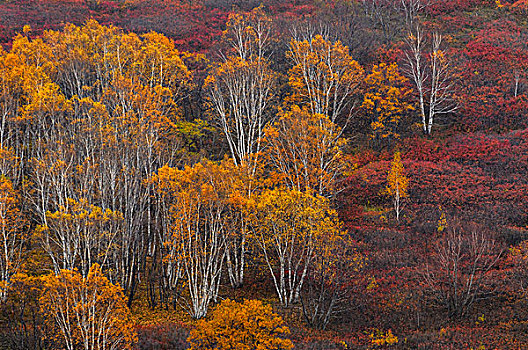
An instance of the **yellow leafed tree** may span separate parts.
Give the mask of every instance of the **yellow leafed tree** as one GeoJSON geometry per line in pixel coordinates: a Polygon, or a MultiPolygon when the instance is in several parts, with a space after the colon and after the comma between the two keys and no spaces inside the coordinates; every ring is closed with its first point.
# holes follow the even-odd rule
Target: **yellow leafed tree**
{"type": "Polygon", "coordinates": [[[293,91],[290,101],[306,108],[313,114],[321,114],[327,116],[331,122],[336,122],[338,117],[343,116],[347,121],[350,116],[349,110],[347,114],[346,106],[351,107],[353,97],[358,91],[363,78],[364,70],[350,55],[348,48],[339,41],[333,43],[320,35],[316,35],[305,38],[293,39],[290,43],[290,50],[286,53],[294,65],[289,72],[289,84],[293,91]]]}
{"type": "Polygon", "coordinates": [[[372,71],[365,80],[366,90],[362,106],[368,116],[372,130],[372,138],[377,140],[384,139],[397,139],[400,137],[398,128],[400,121],[405,115],[405,113],[413,109],[412,105],[406,101],[411,91],[403,86],[408,80],[398,72],[398,67],[396,63],[389,64],[381,63],[372,67],[372,71]]]}
{"type": "Polygon", "coordinates": [[[262,174],[265,165],[262,161],[258,164],[255,173],[247,169],[252,165],[247,163],[236,166],[233,160],[227,157],[220,163],[227,173],[225,179],[229,190],[229,194],[227,202],[227,209],[224,214],[227,239],[226,255],[227,271],[232,288],[238,288],[242,286],[247,262],[247,252],[252,252],[254,248],[252,240],[253,231],[246,215],[247,210],[252,207],[253,201],[253,196],[261,190],[265,183],[265,180],[262,174]]]}
{"type": "Polygon", "coordinates": [[[273,312],[271,306],[265,305],[260,300],[245,300],[242,304],[228,299],[218,305],[213,311],[210,320],[200,320],[192,331],[188,339],[191,345],[190,350],[204,350],[208,349],[223,350],[288,350],[293,348],[292,342],[284,337],[289,333],[288,327],[284,325],[283,319],[273,312]]]}
{"type": "Polygon", "coordinates": [[[284,307],[288,307],[299,301],[299,297],[305,279],[317,251],[326,242],[333,241],[346,234],[342,229],[342,225],[337,216],[336,210],[331,209],[328,199],[320,196],[294,190],[275,189],[265,191],[256,198],[256,211],[252,217],[252,225],[255,229],[255,239],[260,247],[265,261],[271,275],[279,300],[284,307]]]}
{"type": "Polygon", "coordinates": [[[404,168],[403,164],[401,160],[401,156],[398,150],[394,155],[393,161],[391,163],[391,168],[388,174],[387,179],[387,185],[385,189],[387,194],[392,197],[394,208],[396,215],[397,221],[399,222],[400,215],[401,211],[401,199],[408,197],[408,191],[407,193],[409,179],[404,175],[404,168]]]}
{"type": "Polygon", "coordinates": [[[112,284],[102,273],[100,266],[94,263],[85,279],[77,271],[63,270],[58,275],[52,274],[44,278],[44,285],[45,289],[39,300],[44,314],[48,316],[54,323],[52,338],[56,345],[61,344],[68,350],[82,349],[87,350],[112,350],[131,349],[137,338],[122,289],[117,285],[112,284]]]}

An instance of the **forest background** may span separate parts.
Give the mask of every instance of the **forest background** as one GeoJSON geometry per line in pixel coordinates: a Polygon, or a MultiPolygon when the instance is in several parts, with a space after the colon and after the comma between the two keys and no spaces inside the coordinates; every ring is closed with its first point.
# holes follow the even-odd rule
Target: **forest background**
{"type": "Polygon", "coordinates": [[[0,347],[10,349],[230,349],[236,345],[266,349],[527,349],[528,217],[528,1],[473,0],[267,0],[259,1],[213,0],[185,1],[12,0],[0,2],[0,319],[0,347]]]}

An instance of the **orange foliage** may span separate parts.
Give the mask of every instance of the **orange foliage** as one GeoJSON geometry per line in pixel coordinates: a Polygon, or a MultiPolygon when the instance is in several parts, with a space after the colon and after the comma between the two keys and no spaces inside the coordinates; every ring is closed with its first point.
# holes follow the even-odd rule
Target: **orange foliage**
{"type": "Polygon", "coordinates": [[[281,182],[288,187],[299,191],[314,190],[320,195],[333,196],[337,190],[337,180],[344,167],[344,161],[341,150],[347,141],[341,137],[341,129],[324,114],[313,114],[306,110],[303,110],[294,105],[291,111],[283,113],[278,121],[266,128],[265,133],[265,141],[267,145],[267,151],[266,156],[274,168],[281,182]]]}
{"type": "Polygon", "coordinates": [[[123,349],[131,349],[133,344],[138,340],[131,321],[131,316],[121,287],[113,284],[103,275],[99,265],[95,264],[91,268],[85,279],[77,271],[62,270],[59,275],[52,274],[43,278],[45,290],[39,300],[44,314],[50,317],[55,323],[53,339],[59,343],[63,343],[66,349],[71,350],[81,348],[88,350],[123,349]]]}

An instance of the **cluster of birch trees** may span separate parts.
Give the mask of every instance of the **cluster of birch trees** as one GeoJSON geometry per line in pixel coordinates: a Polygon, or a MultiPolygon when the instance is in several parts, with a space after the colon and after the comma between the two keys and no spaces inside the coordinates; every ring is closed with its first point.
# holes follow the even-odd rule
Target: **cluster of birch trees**
{"type": "MultiPolygon", "coordinates": [[[[197,76],[188,67],[206,60],[202,55],[179,52],[171,40],[154,32],[138,35],[89,21],[84,26],[66,25],[63,31],[47,31],[40,38],[29,39],[30,27],[14,39],[11,50],[0,52],[0,289],[2,298],[8,297],[11,282],[26,257],[41,251],[53,275],[75,270],[85,278],[96,263],[111,283],[121,285],[130,306],[139,291],[153,306],[182,306],[193,318],[204,318],[209,306],[228,288],[242,287],[249,271],[268,270],[280,302],[285,308],[301,301],[308,322],[324,328],[337,311],[346,275],[335,271],[358,272],[364,262],[355,251],[332,206],[347,164],[343,151],[347,143],[343,133],[358,107],[373,115],[378,128],[387,128],[411,107],[398,101],[409,94],[402,86],[405,79],[394,64],[377,66],[370,75],[352,58],[347,47],[326,33],[309,27],[294,31],[285,54],[289,64],[287,77],[273,70],[272,47],[278,47],[271,20],[260,7],[249,13],[230,15],[219,60],[210,63],[201,88],[208,122],[183,119],[183,103],[197,88],[197,76]],[[224,136],[226,155],[220,162],[200,158],[187,152],[188,138],[198,135],[207,122],[224,136]]],[[[409,37],[408,74],[417,87],[424,132],[430,134],[435,114],[451,111],[447,60],[440,50],[440,37],[435,35],[430,56],[425,51],[422,33],[417,25],[414,34],[409,37]]]]}

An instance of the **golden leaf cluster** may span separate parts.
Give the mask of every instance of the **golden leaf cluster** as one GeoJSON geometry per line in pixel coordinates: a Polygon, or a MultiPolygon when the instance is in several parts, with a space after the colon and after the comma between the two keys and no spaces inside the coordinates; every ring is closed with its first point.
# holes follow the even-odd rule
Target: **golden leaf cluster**
{"type": "Polygon", "coordinates": [[[77,271],[63,270],[58,275],[52,274],[44,278],[44,291],[39,300],[44,314],[50,316],[52,320],[56,322],[52,327],[54,331],[53,337],[57,341],[64,344],[66,349],[75,349],[81,346],[86,349],[94,350],[115,349],[131,349],[133,343],[137,341],[137,336],[133,328],[130,312],[126,304],[126,300],[120,287],[111,283],[103,274],[99,266],[94,264],[85,279],[77,271]]]}
{"type": "Polygon", "coordinates": [[[265,305],[260,300],[244,300],[241,304],[227,298],[213,310],[211,317],[207,320],[200,320],[192,331],[188,339],[191,345],[190,350],[204,350],[208,349],[225,350],[276,350],[281,349],[288,350],[293,348],[292,342],[282,337],[289,334],[289,329],[284,324],[282,318],[273,312],[271,306],[265,305]]]}

